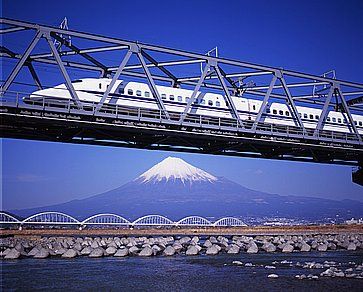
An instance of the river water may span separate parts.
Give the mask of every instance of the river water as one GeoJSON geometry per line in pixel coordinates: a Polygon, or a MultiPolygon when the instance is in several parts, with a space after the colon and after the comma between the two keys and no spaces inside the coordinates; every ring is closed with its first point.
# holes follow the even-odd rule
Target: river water
{"type": "Polygon", "coordinates": [[[10,261],[1,261],[2,272],[1,291],[16,290],[53,290],[82,291],[86,290],[97,291],[221,291],[279,291],[283,290],[304,291],[363,291],[363,279],[321,277],[317,280],[306,279],[300,280],[294,277],[298,274],[311,274],[318,275],[326,269],[308,269],[296,266],[296,262],[304,263],[313,261],[321,263],[325,261],[333,261],[343,264],[340,268],[344,270],[352,266],[349,262],[362,263],[363,257],[363,252],[334,251],[321,253],[317,252],[284,254],[280,253],[240,254],[234,255],[222,254],[215,256],[200,255],[193,257],[182,256],[166,257],[160,256],[148,258],[133,257],[121,258],[110,257],[97,259],[84,257],[69,259],[56,258],[39,260],[33,259],[22,259],[10,261]],[[255,267],[238,266],[232,263],[235,259],[244,263],[252,263],[255,267]],[[271,264],[276,261],[280,262],[285,260],[292,261],[292,264],[271,264]],[[266,277],[272,273],[279,275],[278,279],[271,279],[266,277]],[[277,269],[266,269],[264,265],[274,265],[277,269]]]}

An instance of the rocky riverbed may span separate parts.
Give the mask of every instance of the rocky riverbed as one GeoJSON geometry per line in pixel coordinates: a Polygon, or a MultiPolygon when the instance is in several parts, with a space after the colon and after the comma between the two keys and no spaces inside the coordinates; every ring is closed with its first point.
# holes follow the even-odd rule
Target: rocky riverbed
{"type": "Polygon", "coordinates": [[[10,237],[0,239],[0,258],[5,259],[31,258],[42,259],[50,257],[70,258],[81,257],[87,257],[94,258],[110,256],[116,257],[137,256],[144,257],[159,256],[172,256],[178,254],[193,256],[201,254],[214,255],[221,253],[233,254],[244,253],[254,254],[263,252],[270,253],[280,252],[285,253],[318,251],[322,252],[339,249],[352,251],[363,248],[363,234],[349,234],[325,235],[296,235],[274,236],[210,236],[206,237],[190,236],[124,237],[44,237],[40,238],[10,237]]]}

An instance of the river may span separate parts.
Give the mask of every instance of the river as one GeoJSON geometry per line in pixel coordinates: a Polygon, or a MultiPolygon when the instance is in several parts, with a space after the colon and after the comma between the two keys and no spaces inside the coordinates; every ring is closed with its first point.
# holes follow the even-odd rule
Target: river
{"type": "Polygon", "coordinates": [[[283,290],[306,291],[363,291],[363,279],[321,277],[317,280],[307,279],[299,280],[294,277],[298,274],[311,274],[318,275],[326,269],[307,269],[296,265],[296,263],[334,261],[343,265],[339,268],[344,270],[352,266],[351,262],[362,264],[363,252],[333,251],[335,252],[318,252],[285,254],[279,253],[240,254],[234,255],[222,254],[215,256],[198,255],[194,257],[180,256],[168,257],[160,256],[148,258],[135,257],[119,258],[111,257],[94,259],[85,257],[70,259],[53,258],[40,260],[32,259],[25,259],[6,261],[1,261],[2,272],[1,283],[1,291],[16,290],[48,290],[59,291],[63,290],[82,291],[86,290],[101,291],[223,291],[279,291],[283,290]],[[239,266],[231,263],[236,260],[246,263],[252,263],[254,267],[239,266]],[[278,278],[274,279],[266,278],[271,273],[278,274],[278,278]],[[275,265],[276,269],[265,269],[265,265],[275,265]],[[292,264],[280,263],[285,260],[291,261],[292,264]]]}

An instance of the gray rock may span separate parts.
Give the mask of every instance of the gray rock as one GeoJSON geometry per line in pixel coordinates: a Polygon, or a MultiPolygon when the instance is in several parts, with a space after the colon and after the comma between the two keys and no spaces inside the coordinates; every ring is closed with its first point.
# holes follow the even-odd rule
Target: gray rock
{"type": "Polygon", "coordinates": [[[44,248],[41,248],[34,256],[34,258],[41,259],[49,257],[50,254],[48,250],[44,248]]]}
{"type": "Polygon", "coordinates": [[[20,253],[19,251],[14,248],[9,251],[8,252],[5,256],[4,258],[7,259],[15,259],[19,258],[21,254],[20,253]]]}
{"type": "Polygon", "coordinates": [[[248,246],[247,253],[258,253],[258,248],[255,242],[251,241],[253,242],[250,242],[248,246]]]}
{"type": "Polygon", "coordinates": [[[311,250],[311,246],[304,242],[301,246],[300,251],[303,252],[309,252],[311,250]]]}
{"type": "Polygon", "coordinates": [[[218,245],[213,245],[207,249],[206,252],[207,255],[214,255],[218,254],[219,250],[217,246],[218,245]]]}
{"type": "Polygon", "coordinates": [[[127,248],[121,248],[123,249],[118,249],[114,255],[116,257],[124,257],[128,255],[129,251],[127,248]]]}
{"type": "Polygon", "coordinates": [[[69,249],[64,253],[63,253],[61,257],[64,258],[73,258],[77,256],[78,254],[77,255],[77,250],[75,249],[69,249]]]}
{"type": "Polygon", "coordinates": [[[29,251],[28,256],[33,256],[39,252],[39,249],[36,247],[33,248],[29,251]]]}
{"type": "Polygon", "coordinates": [[[131,246],[129,249],[129,253],[133,254],[137,254],[140,250],[139,248],[135,246],[131,246]]]}
{"type": "Polygon", "coordinates": [[[117,250],[118,249],[113,246],[109,246],[106,250],[106,254],[108,255],[112,255],[116,253],[117,250]]]}
{"type": "Polygon", "coordinates": [[[101,247],[96,247],[98,248],[93,249],[89,255],[88,256],[92,258],[96,258],[101,257],[105,254],[105,250],[101,247]]]}
{"type": "Polygon", "coordinates": [[[206,240],[203,245],[204,247],[208,248],[212,246],[213,245],[210,240],[206,240]]]}
{"type": "Polygon", "coordinates": [[[139,255],[140,256],[142,256],[147,257],[152,255],[153,253],[153,252],[152,248],[148,247],[143,248],[140,252],[139,255]]]}
{"type": "Polygon", "coordinates": [[[196,255],[199,253],[199,249],[195,246],[189,246],[186,252],[187,253],[185,254],[189,256],[196,255]]]}
{"type": "Polygon", "coordinates": [[[232,264],[238,265],[242,265],[244,264],[240,261],[233,261],[232,264]]]}
{"type": "Polygon", "coordinates": [[[277,278],[280,277],[276,274],[270,274],[266,277],[271,278],[277,278]]]}
{"type": "Polygon", "coordinates": [[[89,246],[87,246],[81,250],[81,255],[89,255],[92,251],[93,249],[89,246]]]}
{"type": "Polygon", "coordinates": [[[282,252],[285,253],[291,253],[294,249],[294,247],[290,244],[285,244],[283,247],[282,252]]]}
{"type": "Polygon", "coordinates": [[[229,246],[227,253],[230,254],[235,254],[239,253],[240,247],[238,245],[234,244],[233,244],[229,246]]]}
{"type": "Polygon", "coordinates": [[[270,243],[266,243],[263,247],[263,249],[267,252],[275,252],[276,250],[276,246],[274,244],[270,243]]]}
{"type": "Polygon", "coordinates": [[[317,247],[317,250],[323,252],[327,251],[327,247],[328,248],[326,244],[322,243],[323,244],[319,244],[317,247]]]}
{"type": "Polygon", "coordinates": [[[347,245],[347,250],[354,251],[356,250],[356,245],[353,243],[349,243],[348,247],[347,245]]]}
{"type": "Polygon", "coordinates": [[[175,250],[172,246],[167,246],[164,251],[163,254],[167,256],[170,256],[174,255],[176,251],[175,250]]]}

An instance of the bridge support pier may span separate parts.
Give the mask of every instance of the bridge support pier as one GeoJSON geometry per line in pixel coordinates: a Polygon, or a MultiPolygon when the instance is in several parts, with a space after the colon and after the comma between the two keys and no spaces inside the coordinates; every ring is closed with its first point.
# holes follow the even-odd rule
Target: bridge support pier
{"type": "Polygon", "coordinates": [[[361,164],[356,170],[352,172],[352,180],[353,182],[362,186],[363,186],[363,164],[361,164]]]}

